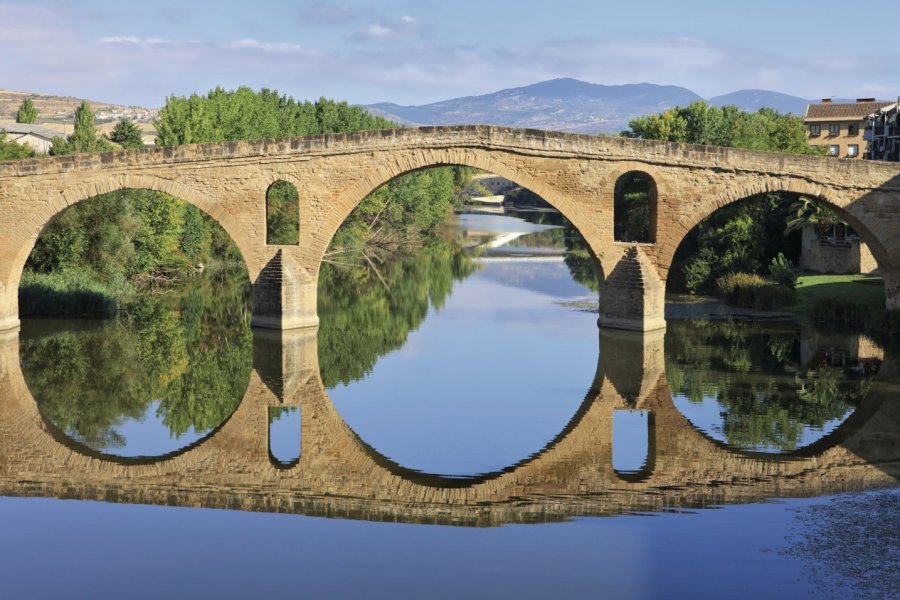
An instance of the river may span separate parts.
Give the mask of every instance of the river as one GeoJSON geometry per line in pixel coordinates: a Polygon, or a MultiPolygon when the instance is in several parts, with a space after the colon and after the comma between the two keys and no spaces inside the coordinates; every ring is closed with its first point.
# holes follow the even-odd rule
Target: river
{"type": "Polygon", "coordinates": [[[0,399],[0,518],[5,530],[0,540],[0,585],[5,597],[317,597],[420,598],[891,597],[900,587],[900,520],[897,357],[865,336],[843,335],[790,321],[670,320],[665,335],[597,331],[596,286],[569,231],[552,212],[512,214],[460,213],[441,240],[379,266],[377,275],[324,266],[319,282],[319,332],[282,334],[250,331],[246,287],[231,276],[203,275],[180,293],[139,302],[117,321],[24,319],[19,337],[5,340],[0,399]]]}

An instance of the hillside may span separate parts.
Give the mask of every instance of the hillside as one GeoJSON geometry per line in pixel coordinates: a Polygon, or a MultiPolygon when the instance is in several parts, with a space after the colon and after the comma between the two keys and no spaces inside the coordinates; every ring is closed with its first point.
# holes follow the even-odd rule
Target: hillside
{"type": "Polygon", "coordinates": [[[735,105],[746,111],[755,111],[764,107],[772,108],[782,113],[791,113],[804,116],[807,104],[813,101],[777,92],[762,90],[748,89],[710,98],[709,103],[714,106],[735,105]]]}
{"type": "MultiPolygon", "coordinates": [[[[690,89],[646,83],[609,86],[589,83],[569,78],[562,78],[477,96],[464,97],[418,106],[405,106],[389,103],[382,103],[365,106],[370,112],[403,124],[412,125],[490,124],[587,133],[617,133],[627,128],[629,120],[639,116],[657,113],[677,105],[683,106],[703,98],[690,89]]],[[[708,100],[713,105],[735,104],[743,110],[756,111],[764,105],[784,113],[804,114],[808,99],[762,90],[742,90],[708,100]]]]}
{"type": "MultiPolygon", "coordinates": [[[[14,120],[18,109],[22,101],[26,98],[31,98],[38,113],[38,122],[54,121],[58,122],[71,121],[74,116],[74,111],[81,103],[83,99],[69,96],[57,96],[0,89],[0,121],[14,120]]],[[[98,122],[112,121],[126,115],[137,121],[148,121],[156,116],[156,110],[139,107],[129,107],[108,103],[89,100],[90,105],[96,116],[98,122]]]]}
{"type": "Polygon", "coordinates": [[[678,104],[686,104],[703,98],[689,90],[675,86],[663,86],[647,83],[610,86],[588,83],[573,79],[556,79],[523,87],[504,90],[489,94],[459,98],[420,106],[404,106],[388,103],[375,104],[366,107],[375,113],[405,124],[441,125],[466,123],[473,124],[490,124],[591,133],[603,132],[610,133],[621,131],[634,116],[656,112],[678,104]]]}

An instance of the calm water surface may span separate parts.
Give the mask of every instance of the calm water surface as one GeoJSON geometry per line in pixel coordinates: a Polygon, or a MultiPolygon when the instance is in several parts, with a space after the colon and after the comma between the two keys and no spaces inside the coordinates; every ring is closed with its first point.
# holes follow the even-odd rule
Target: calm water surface
{"type": "MultiPolygon", "coordinates": [[[[568,229],[544,214],[523,219],[506,216],[469,214],[460,216],[451,241],[424,247],[416,256],[388,262],[369,280],[324,266],[319,291],[321,325],[315,342],[321,387],[361,448],[391,472],[457,486],[499,477],[566,449],[569,432],[591,426],[596,398],[618,397],[612,416],[611,467],[625,479],[599,494],[539,499],[550,511],[531,524],[478,528],[410,524],[401,507],[380,522],[188,507],[173,493],[169,507],[1,496],[0,589],[9,598],[246,596],[497,598],[624,597],[890,597],[897,588],[900,498],[894,491],[780,500],[697,510],[698,501],[672,502],[670,511],[644,513],[641,497],[615,517],[585,517],[577,506],[628,493],[631,478],[665,466],[653,449],[667,442],[665,424],[683,419],[699,441],[749,456],[793,457],[839,437],[858,411],[862,417],[886,356],[865,338],[825,334],[793,323],[671,322],[657,363],[648,349],[633,355],[621,337],[598,336],[593,288],[568,229]],[[668,414],[653,394],[663,388],[677,412],[668,414]]],[[[285,395],[294,380],[263,339],[250,333],[244,299],[226,280],[204,277],[177,297],[136,307],[118,322],[24,321],[19,343],[21,371],[47,426],[76,451],[129,462],[187,453],[215,436],[238,409],[258,370],[267,386],[285,395]]],[[[270,460],[290,467],[317,447],[302,440],[302,420],[323,418],[294,405],[268,409],[270,460]]],[[[502,510],[531,505],[530,491],[523,486],[521,499],[509,499],[502,510]]]]}

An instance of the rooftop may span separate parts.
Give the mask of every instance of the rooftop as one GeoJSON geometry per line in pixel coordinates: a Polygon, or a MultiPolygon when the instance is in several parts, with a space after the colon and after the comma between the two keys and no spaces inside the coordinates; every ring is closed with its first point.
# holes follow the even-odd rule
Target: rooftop
{"type": "Polygon", "coordinates": [[[49,139],[61,135],[61,132],[40,125],[30,124],[25,124],[13,122],[0,122],[0,129],[10,134],[16,134],[21,135],[30,134],[49,139]]]}
{"type": "Polygon", "coordinates": [[[880,102],[873,99],[863,99],[850,103],[833,103],[829,101],[808,105],[806,110],[805,121],[861,120],[880,109],[891,104],[890,102],[880,102]]]}

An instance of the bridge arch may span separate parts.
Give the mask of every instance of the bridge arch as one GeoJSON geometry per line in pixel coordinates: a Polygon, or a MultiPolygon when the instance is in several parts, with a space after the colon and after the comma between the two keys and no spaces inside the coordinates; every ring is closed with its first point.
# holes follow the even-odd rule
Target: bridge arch
{"type": "Polygon", "coordinates": [[[840,192],[805,179],[790,178],[780,179],[764,178],[741,185],[728,188],[721,192],[711,196],[670,226],[670,234],[661,238],[658,250],[658,261],[661,271],[667,272],[673,261],[675,253],[691,231],[702,221],[722,208],[748,199],[755,195],[767,193],[794,193],[810,197],[825,204],[836,211],[859,233],[861,238],[869,247],[880,268],[889,269],[892,265],[889,252],[882,242],[887,239],[888,232],[879,230],[878,224],[869,219],[863,221],[853,212],[862,199],[852,198],[848,201],[840,192]]]}
{"type": "MultiPolygon", "coordinates": [[[[196,207],[214,219],[228,234],[237,246],[245,263],[250,249],[241,245],[240,225],[218,199],[211,198],[178,181],[146,175],[125,174],[120,176],[102,178],[87,184],[70,186],[60,191],[60,196],[50,199],[34,211],[32,218],[16,231],[18,240],[9,240],[15,247],[14,259],[10,261],[0,261],[0,291],[4,286],[17,304],[17,292],[25,265],[34,248],[41,233],[66,210],[83,201],[108,193],[130,189],[142,189],[165,193],[196,207]]],[[[5,323],[0,323],[1,330],[5,323]]],[[[14,313],[19,314],[18,307],[14,313]]]]}
{"type": "Polygon", "coordinates": [[[502,177],[530,190],[540,196],[561,213],[584,237],[592,254],[600,264],[601,273],[603,269],[601,257],[602,248],[597,245],[596,236],[587,234],[598,227],[599,215],[586,212],[578,206],[578,199],[570,197],[562,190],[544,179],[529,172],[528,168],[516,167],[515,154],[492,149],[449,148],[437,150],[432,149],[412,151],[401,160],[387,155],[375,169],[342,189],[331,199],[333,206],[323,228],[318,233],[314,242],[315,272],[316,277],[325,251],[339,228],[357,206],[372,193],[389,182],[405,174],[434,167],[451,166],[464,166],[476,168],[502,177]]]}

